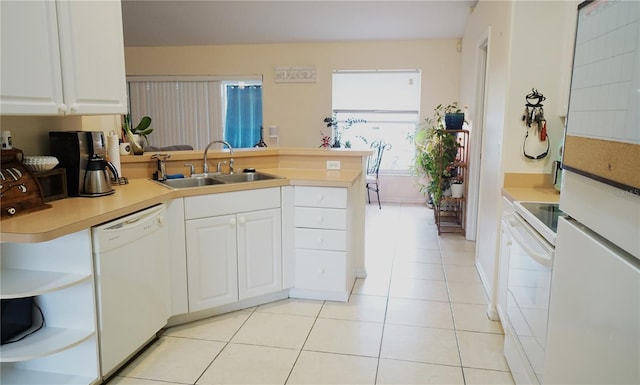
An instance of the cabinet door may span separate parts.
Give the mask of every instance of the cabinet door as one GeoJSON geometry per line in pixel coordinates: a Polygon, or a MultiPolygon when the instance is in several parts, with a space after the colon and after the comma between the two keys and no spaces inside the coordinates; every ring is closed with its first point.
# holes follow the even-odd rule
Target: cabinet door
{"type": "Polygon", "coordinates": [[[281,235],[281,216],[280,209],[271,209],[237,214],[238,248],[238,282],[240,299],[248,298],[277,291],[282,289],[282,258],[281,235]]]}
{"type": "Polygon", "coordinates": [[[1,21],[0,88],[0,109],[3,114],[40,114],[53,115],[62,113],[63,101],[56,9],[55,3],[50,1],[1,1],[0,6],[1,21]]]}
{"type": "Polygon", "coordinates": [[[237,260],[235,215],[229,215],[186,221],[186,228],[187,270],[188,282],[189,312],[193,312],[238,301],[237,276],[237,260]]]}
{"type": "Polygon", "coordinates": [[[67,114],[127,114],[127,106],[122,17],[120,1],[58,1],[57,5],[64,94],[65,103],[68,109],[67,114]]]}

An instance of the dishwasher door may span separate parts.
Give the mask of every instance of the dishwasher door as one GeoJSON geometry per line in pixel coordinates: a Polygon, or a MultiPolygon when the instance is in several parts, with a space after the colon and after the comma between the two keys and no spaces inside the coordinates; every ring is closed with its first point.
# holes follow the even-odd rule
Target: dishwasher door
{"type": "Polygon", "coordinates": [[[170,294],[168,225],[166,221],[166,205],[159,205],[93,228],[92,237],[95,268],[101,374],[105,378],[154,337],[159,330],[166,325],[170,312],[170,294]]]}

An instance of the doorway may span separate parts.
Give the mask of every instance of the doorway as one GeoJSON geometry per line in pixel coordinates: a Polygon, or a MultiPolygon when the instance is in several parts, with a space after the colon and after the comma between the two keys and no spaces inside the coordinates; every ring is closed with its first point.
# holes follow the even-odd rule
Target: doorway
{"type": "Polygon", "coordinates": [[[485,102],[486,94],[486,86],[488,62],[490,27],[484,36],[480,39],[476,49],[477,54],[476,91],[474,98],[474,104],[476,107],[474,113],[474,121],[470,142],[480,144],[472,147],[470,151],[470,183],[469,188],[470,196],[466,227],[466,240],[476,241],[477,235],[477,228],[480,187],[480,182],[482,179],[482,171],[481,164],[484,145],[485,102]]]}

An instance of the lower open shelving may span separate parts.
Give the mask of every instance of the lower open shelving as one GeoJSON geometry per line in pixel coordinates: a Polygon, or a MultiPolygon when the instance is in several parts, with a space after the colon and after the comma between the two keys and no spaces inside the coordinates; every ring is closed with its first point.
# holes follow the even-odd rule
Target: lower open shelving
{"type": "Polygon", "coordinates": [[[58,353],[31,360],[16,362],[2,362],[0,370],[0,383],[4,385],[40,385],[44,384],[51,385],[65,384],[74,385],[85,385],[93,383],[97,380],[96,370],[98,365],[95,358],[97,339],[95,333],[91,335],[71,349],[67,349],[58,353]]]}
{"type": "Polygon", "coordinates": [[[438,234],[445,233],[460,233],[465,234],[464,222],[465,222],[465,198],[458,198],[444,197],[439,204],[433,204],[435,221],[438,229],[438,234]]]}
{"type": "Polygon", "coordinates": [[[44,384],[92,384],[98,379],[99,371],[93,267],[89,230],[84,230],[49,241],[36,243],[0,243],[0,298],[5,301],[27,298],[34,298],[32,328],[14,337],[19,338],[24,335],[23,339],[0,346],[0,381],[1,385],[44,384]]]}

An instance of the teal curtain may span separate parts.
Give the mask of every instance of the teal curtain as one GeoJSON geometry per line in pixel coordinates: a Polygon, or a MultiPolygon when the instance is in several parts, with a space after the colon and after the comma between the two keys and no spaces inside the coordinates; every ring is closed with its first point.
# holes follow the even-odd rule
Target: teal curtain
{"type": "Polygon", "coordinates": [[[230,143],[233,148],[241,148],[254,147],[260,140],[260,128],[262,124],[262,86],[258,85],[245,86],[227,85],[227,103],[225,133],[225,140],[230,143]]]}

